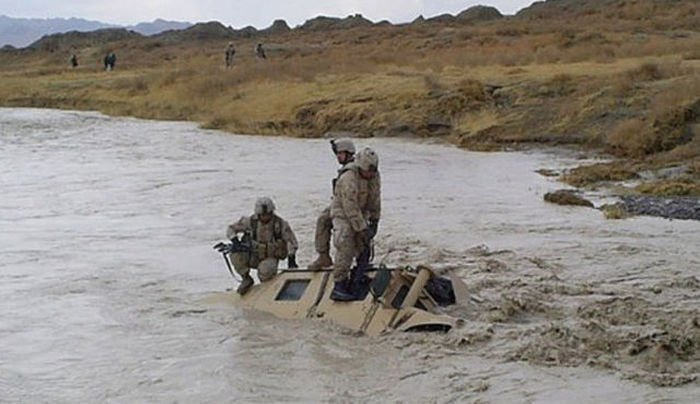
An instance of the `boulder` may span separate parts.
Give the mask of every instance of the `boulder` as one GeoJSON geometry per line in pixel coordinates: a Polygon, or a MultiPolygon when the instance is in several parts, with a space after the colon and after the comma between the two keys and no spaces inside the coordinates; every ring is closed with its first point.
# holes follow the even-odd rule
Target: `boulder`
{"type": "Polygon", "coordinates": [[[301,30],[310,31],[325,31],[341,29],[346,29],[358,27],[365,27],[373,25],[373,24],[370,20],[366,19],[360,14],[355,14],[342,19],[334,17],[320,16],[307,21],[300,27],[301,30]]]}
{"type": "Polygon", "coordinates": [[[426,21],[426,20],[423,15],[420,15],[409,24],[411,25],[421,25],[425,23],[426,21]]]}
{"type": "Polygon", "coordinates": [[[66,49],[102,45],[111,42],[127,39],[142,38],[143,36],[136,32],[120,28],[109,28],[88,32],[84,32],[74,31],[43,36],[42,38],[29,45],[29,48],[38,50],[51,51],[55,51],[61,49],[66,49]]]}
{"type": "Polygon", "coordinates": [[[365,27],[372,26],[373,22],[365,18],[360,14],[354,14],[356,15],[349,16],[344,19],[340,21],[339,26],[341,28],[348,28],[365,27]]]}
{"type": "Polygon", "coordinates": [[[592,208],[594,207],[593,203],[586,199],[580,196],[573,190],[556,190],[558,191],[546,193],[544,196],[544,200],[548,202],[553,203],[560,205],[579,206],[583,206],[592,208]]]}
{"type": "Polygon", "coordinates": [[[194,25],[184,30],[179,30],[167,31],[152,37],[169,42],[176,42],[204,40],[229,39],[234,36],[235,32],[231,27],[227,27],[217,21],[209,21],[211,22],[199,23],[194,25]]]}
{"type": "Polygon", "coordinates": [[[283,34],[288,32],[291,30],[286,21],[285,20],[277,19],[279,20],[275,20],[271,26],[261,31],[262,33],[271,34],[283,34]]]}
{"type": "Polygon", "coordinates": [[[456,17],[456,21],[463,23],[471,23],[485,21],[489,21],[503,18],[503,16],[498,9],[493,7],[483,6],[475,6],[467,9],[459,13],[456,17]]]}
{"type": "Polygon", "coordinates": [[[258,33],[258,31],[255,27],[251,26],[247,26],[239,30],[234,30],[234,35],[239,38],[250,38],[254,36],[258,33]]]}

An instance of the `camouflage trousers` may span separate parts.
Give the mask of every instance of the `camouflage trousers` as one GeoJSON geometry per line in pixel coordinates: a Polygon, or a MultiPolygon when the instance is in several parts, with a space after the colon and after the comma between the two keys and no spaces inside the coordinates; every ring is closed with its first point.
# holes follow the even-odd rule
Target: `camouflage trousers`
{"type": "Polygon", "coordinates": [[[317,218],[315,234],[315,249],[320,254],[325,253],[329,253],[330,249],[330,245],[332,225],[332,220],[330,214],[330,207],[326,207],[317,218]]]}
{"type": "Polygon", "coordinates": [[[350,224],[347,220],[339,218],[332,219],[333,229],[333,244],[336,250],[333,268],[333,275],[336,282],[346,280],[349,276],[351,267],[354,259],[358,256],[360,252],[355,239],[355,232],[350,224]]]}
{"type": "MultiPolygon", "coordinates": [[[[273,278],[277,274],[278,268],[279,260],[275,258],[267,258],[260,261],[257,266],[258,276],[261,282],[265,282],[273,278]]],[[[244,277],[250,273],[250,264],[249,253],[231,253],[229,256],[235,270],[239,274],[244,277]]]]}

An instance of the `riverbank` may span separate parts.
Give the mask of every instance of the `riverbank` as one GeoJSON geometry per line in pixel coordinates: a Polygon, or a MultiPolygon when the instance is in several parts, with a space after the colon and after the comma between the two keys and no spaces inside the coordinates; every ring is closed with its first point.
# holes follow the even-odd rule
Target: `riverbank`
{"type": "Polygon", "coordinates": [[[645,9],[643,1],[613,11],[606,9],[555,10],[557,14],[527,15],[467,24],[434,20],[399,26],[381,24],[343,29],[283,31],[235,38],[238,53],[232,70],[223,67],[223,49],[230,38],[216,37],[212,23],[199,27],[198,37],[125,39],[102,43],[39,44],[35,49],[4,51],[0,66],[0,105],[91,110],[143,118],[195,121],[203,127],[239,133],[312,137],[341,132],[363,137],[401,136],[439,137],[470,150],[509,150],[527,146],[562,145],[594,154],[611,156],[608,162],[560,173],[562,181],[584,190],[619,182],[629,193],[700,197],[700,34],[687,17],[692,8],[645,9]],[[117,70],[106,72],[101,70],[101,55],[110,50],[118,50],[117,70]],[[259,61],[248,52],[258,40],[266,43],[268,59],[259,61]],[[76,70],[68,67],[66,54],[73,45],[82,64],[76,70]],[[681,167],[675,176],[645,178],[643,174],[681,167]]]}

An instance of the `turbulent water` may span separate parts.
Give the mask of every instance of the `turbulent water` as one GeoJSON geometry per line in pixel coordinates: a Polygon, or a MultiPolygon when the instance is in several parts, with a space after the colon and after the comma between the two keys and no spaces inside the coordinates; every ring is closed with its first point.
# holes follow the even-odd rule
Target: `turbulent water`
{"type": "Polygon", "coordinates": [[[700,395],[700,279],[700,223],[643,217],[609,222],[598,210],[548,205],[541,196],[562,185],[535,173],[540,168],[559,169],[579,162],[562,152],[474,154],[443,145],[393,139],[364,140],[380,153],[384,208],[376,254],[392,265],[428,263],[443,271],[456,271],[470,287],[470,303],[451,311],[467,320],[464,326],[445,335],[409,334],[364,338],[326,324],[309,321],[282,321],[225,304],[226,289],[236,286],[211,245],[223,236],[226,224],[251,211],[256,197],[269,194],[300,239],[299,261],[303,266],[313,260],[313,230],[316,215],[329,202],[330,184],[336,165],[326,140],[237,136],[201,130],[192,124],[109,118],[98,114],[25,109],[0,109],[0,403],[136,402],[510,402],[695,402],[700,395]]]}

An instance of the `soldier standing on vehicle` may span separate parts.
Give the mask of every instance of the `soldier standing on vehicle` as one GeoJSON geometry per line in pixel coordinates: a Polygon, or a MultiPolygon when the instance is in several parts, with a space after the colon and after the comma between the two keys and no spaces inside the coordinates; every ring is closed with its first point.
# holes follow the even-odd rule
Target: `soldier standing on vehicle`
{"type": "Polygon", "coordinates": [[[225,51],[225,63],[226,69],[230,69],[233,64],[234,54],[235,56],[236,51],[233,42],[229,42],[227,47],[225,51]]]}
{"type": "MultiPolygon", "coordinates": [[[[315,234],[315,248],[318,254],[317,259],[309,265],[309,269],[316,270],[332,266],[333,262],[330,255],[330,242],[332,226],[332,222],[330,212],[330,205],[321,212],[317,220],[315,234]]],[[[338,170],[338,175],[332,181],[332,192],[334,191],[336,183],[344,167],[348,164],[354,161],[355,146],[351,139],[344,138],[331,140],[331,146],[339,164],[341,164],[341,169],[338,170]]]]}
{"type": "Polygon", "coordinates": [[[333,243],[336,249],[335,262],[333,266],[333,273],[335,285],[331,295],[332,300],[344,301],[357,299],[349,281],[350,269],[353,262],[365,249],[369,248],[372,238],[376,235],[381,214],[381,187],[378,169],[379,160],[377,154],[370,148],[365,148],[357,154],[354,162],[344,167],[335,185],[333,200],[331,204],[331,214],[333,229],[333,243]]]}
{"type": "Polygon", "coordinates": [[[261,197],[256,201],[254,215],[241,217],[237,222],[228,226],[226,236],[230,239],[236,238],[238,233],[248,233],[252,244],[249,252],[232,252],[230,256],[234,269],[244,278],[236,291],[243,296],[255,282],[250,275],[250,269],[255,267],[258,271],[258,276],[261,282],[267,282],[277,274],[279,261],[286,258],[288,262],[288,268],[297,268],[296,259],[296,252],[298,248],[298,243],[295,235],[287,221],[274,214],[275,208],[274,202],[269,197],[261,197]]]}

